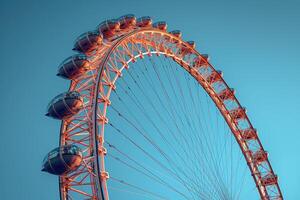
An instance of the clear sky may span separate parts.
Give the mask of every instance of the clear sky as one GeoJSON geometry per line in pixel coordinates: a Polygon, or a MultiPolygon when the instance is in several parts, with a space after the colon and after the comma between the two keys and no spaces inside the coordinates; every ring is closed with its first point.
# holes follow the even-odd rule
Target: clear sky
{"type": "Polygon", "coordinates": [[[259,132],[263,145],[270,155],[270,160],[275,171],[279,176],[283,194],[286,199],[299,199],[300,177],[299,167],[300,163],[299,149],[300,93],[300,11],[300,2],[296,0],[281,1],[277,0],[229,1],[187,0],[178,2],[158,0],[147,1],[127,0],[110,1],[56,0],[49,1],[39,0],[34,1],[0,0],[0,12],[1,76],[0,80],[1,100],[0,107],[2,111],[0,118],[2,130],[0,134],[3,143],[0,147],[2,155],[0,169],[0,198],[12,200],[22,199],[35,200],[58,199],[57,181],[51,176],[39,172],[44,154],[57,145],[60,124],[56,121],[44,117],[47,104],[52,97],[68,88],[68,82],[55,76],[58,64],[72,53],[73,40],[81,33],[93,29],[103,20],[130,13],[140,16],[146,15],[153,16],[154,20],[164,20],[168,22],[170,29],[181,29],[185,39],[196,41],[198,51],[210,53],[211,62],[217,69],[221,69],[228,84],[236,89],[238,100],[247,108],[250,119],[259,132]]]}

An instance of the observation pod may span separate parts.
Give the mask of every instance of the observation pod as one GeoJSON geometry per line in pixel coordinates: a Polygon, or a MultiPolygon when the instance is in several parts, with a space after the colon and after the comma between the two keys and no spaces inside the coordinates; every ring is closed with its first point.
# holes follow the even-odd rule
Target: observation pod
{"type": "Polygon", "coordinates": [[[125,29],[133,27],[136,25],[136,19],[135,15],[131,14],[126,14],[128,15],[121,16],[118,20],[120,24],[120,28],[123,29],[125,29]]]}
{"type": "Polygon", "coordinates": [[[245,107],[241,108],[242,107],[239,107],[235,109],[230,111],[229,113],[232,118],[235,122],[239,122],[238,121],[246,118],[246,113],[247,111],[245,107]]]}
{"type": "Polygon", "coordinates": [[[267,152],[262,150],[259,150],[252,155],[253,161],[257,164],[259,164],[266,161],[268,157],[268,153],[267,152]]]}
{"type": "Polygon", "coordinates": [[[242,131],[241,130],[241,135],[244,140],[252,140],[257,139],[257,130],[253,128],[250,128],[246,129],[242,131]]]}
{"type": "Polygon", "coordinates": [[[118,31],[120,28],[120,22],[118,20],[112,19],[110,20],[108,20],[104,21],[98,25],[98,29],[101,34],[102,32],[103,38],[107,39],[113,36],[117,30],[118,31]]]}
{"type": "Polygon", "coordinates": [[[73,79],[84,73],[89,70],[92,69],[89,61],[88,61],[86,56],[82,55],[74,55],[76,56],[72,56],[66,59],[60,64],[57,76],[59,76],[66,79],[73,79]]]}
{"type": "Polygon", "coordinates": [[[213,84],[221,80],[223,75],[222,71],[218,70],[214,71],[206,78],[206,80],[209,84],[213,84]]]}
{"type": "Polygon", "coordinates": [[[82,34],[76,39],[73,50],[83,53],[88,54],[95,50],[102,44],[103,38],[102,34],[96,31],[92,31],[94,32],[87,32],[82,34]]]}
{"type": "Polygon", "coordinates": [[[182,32],[179,30],[175,30],[168,32],[176,37],[181,38],[182,36],[182,32]]]}
{"type": "Polygon", "coordinates": [[[233,100],[235,98],[234,93],[235,95],[235,90],[232,88],[227,88],[223,90],[218,94],[219,98],[223,101],[228,100],[233,100]]]}
{"type": "Polygon", "coordinates": [[[136,20],[136,25],[139,27],[150,27],[152,25],[152,21],[151,17],[147,16],[143,16],[145,17],[141,17],[136,20]]]}
{"type": "Polygon", "coordinates": [[[66,146],[59,147],[54,149],[48,153],[45,157],[43,161],[42,171],[48,172],[48,173],[56,175],[63,175],[75,170],[81,165],[82,161],[82,153],[79,147],[78,147],[74,145],[64,145],[66,146]]]}
{"type": "Polygon", "coordinates": [[[207,61],[211,60],[210,59],[209,55],[207,54],[202,54],[202,58],[206,60],[207,61]]]}
{"type": "Polygon", "coordinates": [[[187,42],[190,46],[191,48],[195,49],[196,48],[196,44],[195,41],[187,41],[187,42]]]}
{"type": "Polygon", "coordinates": [[[192,53],[192,49],[196,48],[194,47],[196,46],[194,41],[187,41],[186,43],[188,44],[183,44],[182,47],[181,47],[179,52],[178,52],[182,58],[186,56],[187,55],[192,53]]]}
{"type": "Polygon", "coordinates": [[[76,91],[73,91],[69,92],[63,93],[57,96],[49,103],[48,107],[48,111],[46,115],[47,116],[57,119],[63,119],[68,118],[77,113],[82,109],[83,105],[83,100],[79,93],[76,91]]]}
{"type": "Polygon", "coordinates": [[[193,66],[194,68],[198,68],[206,66],[206,67],[209,66],[208,63],[209,59],[209,55],[207,54],[202,54],[202,55],[195,58],[194,58],[193,62],[193,66]]]}
{"type": "Polygon", "coordinates": [[[163,31],[166,31],[167,29],[167,23],[164,21],[160,21],[155,23],[154,22],[153,27],[163,31]]]}
{"type": "Polygon", "coordinates": [[[272,174],[268,174],[262,177],[262,183],[265,187],[266,186],[277,184],[278,179],[277,175],[272,174]]]}

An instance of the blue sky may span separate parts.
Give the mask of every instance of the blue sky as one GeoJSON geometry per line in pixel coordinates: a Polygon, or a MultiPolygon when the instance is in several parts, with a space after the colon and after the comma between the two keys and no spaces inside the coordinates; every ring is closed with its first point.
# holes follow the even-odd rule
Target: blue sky
{"type": "Polygon", "coordinates": [[[279,1],[264,0],[256,1],[184,1],[176,3],[172,1],[82,1],[78,0],[50,1],[9,1],[1,0],[0,5],[1,76],[0,81],[2,115],[0,116],[2,128],[1,135],[3,143],[0,147],[2,154],[0,173],[0,189],[1,199],[46,199],[57,199],[58,195],[56,179],[40,172],[40,166],[44,155],[58,143],[58,132],[60,124],[56,121],[47,119],[44,115],[46,107],[52,97],[68,88],[68,82],[55,76],[58,64],[72,53],[73,40],[81,33],[93,29],[103,20],[130,13],[140,16],[146,15],[153,16],[154,20],[166,20],[169,25],[169,30],[176,29],[182,30],[185,39],[196,41],[198,51],[211,54],[211,62],[217,69],[221,69],[228,84],[236,89],[238,100],[247,108],[250,119],[259,132],[263,145],[270,155],[270,160],[275,171],[279,175],[281,188],[286,199],[298,199],[300,172],[299,142],[300,88],[299,66],[300,38],[300,2],[295,0],[279,1]]]}

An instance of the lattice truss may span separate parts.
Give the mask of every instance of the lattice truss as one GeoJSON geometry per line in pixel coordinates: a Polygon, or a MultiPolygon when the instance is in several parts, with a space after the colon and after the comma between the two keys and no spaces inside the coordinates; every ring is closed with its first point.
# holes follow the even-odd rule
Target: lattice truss
{"type": "Polygon", "coordinates": [[[83,98],[84,106],[82,110],[68,119],[63,120],[61,131],[61,145],[75,144],[82,149],[83,155],[83,161],[80,167],[76,170],[60,178],[61,194],[63,199],[98,199],[99,190],[104,192],[104,197],[108,200],[107,182],[109,178],[109,174],[105,168],[105,157],[107,153],[105,139],[105,128],[109,122],[107,115],[107,108],[114,103],[109,100],[112,92],[117,89],[116,84],[117,80],[128,70],[130,70],[130,63],[139,62],[139,59],[150,56],[165,56],[171,58],[186,70],[205,90],[214,102],[224,117],[230,128],[243,153],[253,177],[259,190],[262,199],[282,199],[280,191],[277,183],[277,177],[274,173],[268,160],[267,152],[263,148],[255,130],[251,124],[246,114],[246,110],[239,103],[234,94],[234,90],[229,87],[222,78],[222,73],[214,69],[204,56],[198,53],[191,45],[168,33],[152,28],[141,29],[137,28],[116,34],[114,39],[105,43],[90,54],[88,58],[92,68],[83,75],[76,79],[72,80],[71,85],[69,90],[79,92],[83,98]]]}

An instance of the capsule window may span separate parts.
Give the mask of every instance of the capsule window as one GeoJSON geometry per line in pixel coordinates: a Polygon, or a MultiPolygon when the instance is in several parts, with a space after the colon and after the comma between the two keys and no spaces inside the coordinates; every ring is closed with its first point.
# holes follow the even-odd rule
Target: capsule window
{"type": "Polygon", "coordinates": [[[62,99],[65,94],[66,93],[61,93],[63,94],[60,94],[53,98],[53,100],[49,102],[48,107],[47,105],[47,109],[48,111],[50,107],[57,102],[62,99]]]}
{"type": "Polygon", "coordinates": [[[62,154],[66,155],[64,154],[70,154],[69,146],[65,147],[62,148],[64,149],[61,149],[62,154]]]}
{"type": "Polygon", "coordinates": [[[53,151],[51,151],[48,155],[48,159],[51,159],[57,157],[59,152],[58,153],[58,149],[57,149],[53,151]]]}
{"type": "Polygon", "coordinates": [[[70,92],[69,92],[65,94],[65,98],[74,98],[79,99],[80,97],[80,93],[76,91],[72,91],[70,92]]]}
{"type": "Polygon", "coordinates": [[[77,155],[78,153],[79,152],[77,147],[76,146],[72,146],[70,150],[70,153],[74,155],[77,155]]]}
{"type": "Polygon", "coordinates": [[[65,92],[56,96],[57,97],[54,97],[52,101],[51,100],[47,107],[48,110],[52,105],[61,100],[64,98],[75,98],[79,99],[80,97],[80,93],[76,91],[73,91],[69,92],[65,92]]]}
{"type": "Polygon", "coordinates": [[[96,36],[100,34],[99,33],[98,31],[90,31],[83,33],[76,38],[74,43],[75,43],[82,39],[86,37],[92,36],[96,36]]]}
{"type": "Polygon", "coordinates": [[[64,65],[72,61],[73,60],[87,60],[87,56],[86,56],[82,54],[78,54],[71,56],[62,61],[60,65],[57,67],[60,68],[64,65]]]}

